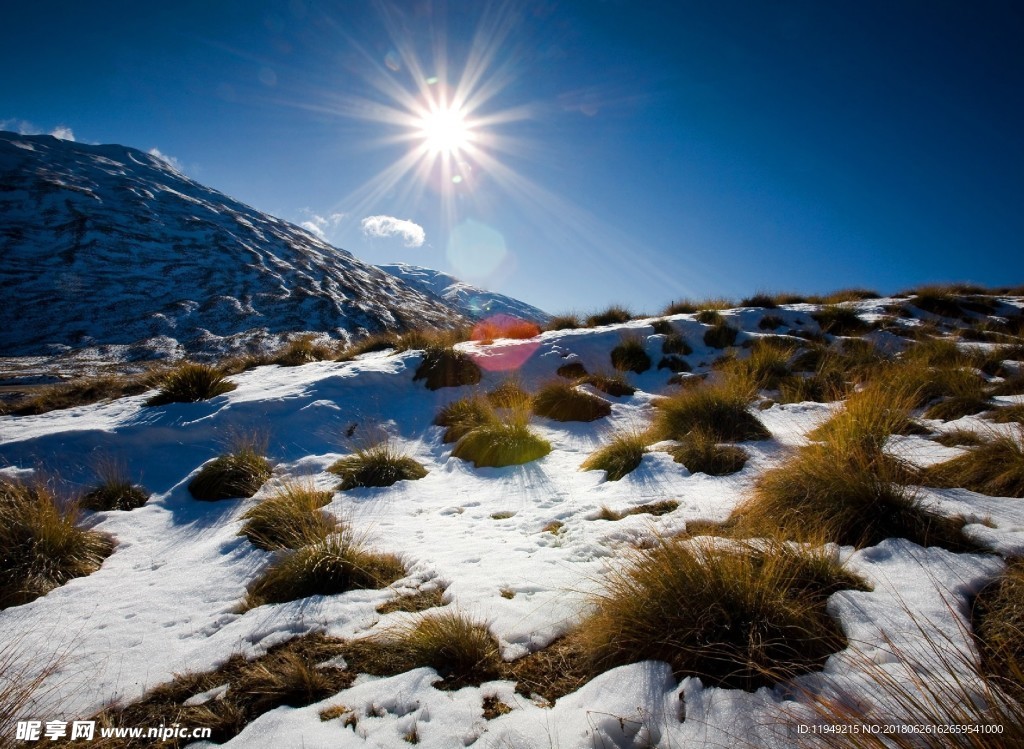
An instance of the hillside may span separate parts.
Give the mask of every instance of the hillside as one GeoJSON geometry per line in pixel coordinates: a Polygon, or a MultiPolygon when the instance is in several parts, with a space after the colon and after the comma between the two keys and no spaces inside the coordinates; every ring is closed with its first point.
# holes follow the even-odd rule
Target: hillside
{"type": "Polygon", "coordinates": [[[72,350],[104,347],[103,356],[137,359],[158,355],[212,355],[275,344],[282,334],[309,330],[342,338],[367,331],[402,330],[413,324],[447,326],[458,320],[458,313],[435,297],[424,295],[392,276],[286,222],[253,209],[179,174],[165,161],[132,148],[115,145],[95,146],[44,137],[0,132],[0,278],[6,297],[0,309],[0,348],[5,356],[47,355],[72,350]]]}
{"type": "MultiPolygon", "coordinates": [[[[37,415],[0,417],[0,490],[11,508],[19,491],[82,497],[112,473],[144,488],[139,507],[82,511],[77,525],[109,539],[94,569],[28,595],[0,569],[0,659],[12,659],[5,678],[27,683],[43,669],[43,686],[26,712],[44,720],[94,716],[104,725],[209,727],[211,741],[231,747],[428,747],[855,746],[829,725],[1000,725],[1007,735],[975,746],[1011,746],[1024,728],[1024,707],[979,652],[977,599],[1024,551],[1024,337],[1024,296],[923,290],[916,295],[825,304],[793,301],[712,310],[680,303],[661,316],[546,332],[530,339],[459,343],[445,362],[422,350],[382,351],[295,367],[261,366],[230,377],[237,388],[198,402],[146,405],[156,392],[37,415]],[[271,462],[249,487],[212,502],[196,498],[219,457],[244,443],[271,462]],[[1002,484],[952,462],[965,456],[983,470],[989,450],[1015,444],[1017,458],[999,457],[1002,484]],[[394,470],[358,472],[369,461],[386,458],[394,470]],[[256,529],[261,510],[276,520],[256,529]]],[[[144,740],[117,739],[111,746],[148,746],[144,740]]]]}

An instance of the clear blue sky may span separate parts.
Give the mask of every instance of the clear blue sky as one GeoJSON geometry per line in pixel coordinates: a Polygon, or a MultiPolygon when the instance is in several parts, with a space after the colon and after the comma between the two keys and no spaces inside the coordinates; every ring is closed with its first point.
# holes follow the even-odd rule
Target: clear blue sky
{"type": "Polygon", "coordinates": [[[271,214],[316,226],[332,243],[374,263],[398,260],[439,268],[553,311],[589,310],[615,302],[653,311],[679,296],[741,296],[759,290],[822,291],[861,284],[885,292],[927,281],[971,280],[992,285],[1024,283],[1024,4],[1018,0],[737,2],[527,1],[503,5],[475,0],[397,3],[241,0],[89,3],[38,1],[5,4],[0,39],[0,121],[5,129],[44,132],[67,127],[78,141],[160,149],[195,179],[271,214]],[[461,83],[468,95],[464,111],[440,115],[441,125],[418,125],[429,99],[451,98],[461,83]]]}

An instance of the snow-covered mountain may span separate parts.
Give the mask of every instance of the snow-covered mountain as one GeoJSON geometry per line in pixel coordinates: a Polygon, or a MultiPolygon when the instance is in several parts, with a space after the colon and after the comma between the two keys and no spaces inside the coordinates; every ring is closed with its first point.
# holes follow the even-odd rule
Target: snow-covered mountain
{"type": "Polygon", "coordinates": [[[502,314],[541,323],[546,322],[550,317],[547,313],[533,306],[509,296],[475,287],[451,275],[436,270],[403,263],[392,263],[378,266],[389,273],[396,276],[420,291],[437,297],[459,310],[468,317],[477,320],[498,314],[502,314]]]}
{"type": "Polygon", "coordinates": [[[160,158],[120,145],[91,145],[5,132],[0,133],[0,274],[6,298],[0,308],[0,351],[5,355],[36,355],[97,346],[133,345],[134,355],[177,349],[178,353],[217,353],[274,342],[279,335],[294,331],[323,331],[338,335],[427,324],[443,326],[459,321],[456,313],[439,299],[416,290],[394,276],[329,245],[296,226],[253,209],[182,175],[160,158]]]}

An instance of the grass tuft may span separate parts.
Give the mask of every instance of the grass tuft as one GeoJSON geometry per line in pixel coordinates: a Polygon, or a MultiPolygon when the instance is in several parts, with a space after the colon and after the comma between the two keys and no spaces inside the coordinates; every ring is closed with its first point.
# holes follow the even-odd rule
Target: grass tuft
{"type": "Polygon", "coordinates": [[[608,416],[611,412],[611,405],[606,401],[577,388],[570,383],[559,381],[552,381],[545,385],[534,395],[533,412],[537,415],[559,421],[580,421],[587,422],[608,416]]]}
{"type": "Polygon", "coordinates": [[[291,340],[278,352],[272,356],[271,362],[284,366],[297,366],[318,361],[330,360],[336,356],[337,352],[333,346],[317,341],[315,336],[307,334],[298,337],[291,340]]]}
{"type": "Polygon", "coordinates": [[[692,474],[703,473],[712,476],[730,475],[739,471],[744,467],[749,456],[743,449],[732,445],[723,445],[718,443],[713,434],[704,429],[695,429],[684,437],[681,444],[668,450],[676,462],[684,465],[692,474]]]}
{"type": "Polygon", "coordinates": [[[370,551],[345,526],[340,526],[340,531],[292,551],[288,551],[264,570],[260,576],[249,588],[243,607],[247,610],[263,605],[297,600],[315,595],[334,595],[357,589],[382,589],[406,575],[405,566],[397,556],[370,551]]]}
{"type": "Polygon", "coordinates": [[[97,471],[100,481],[99,485],[85,493],[78,502],[80,508],[96,511],[129,511],[142,506],[148,501],[149,495],[141,486],[134,484],[128,476],[126,467],[119,461],[111,459],[101,462],[97,471]]]}
{"type": "Polygon", "coordinates": [[[464,434],[456,443],[452,451],[452,456],[472,462],[478,467],[499,467],[527,463],[547,455],[551,450],[551,444],[538,436],[529,429],[529,413],[524,411],[514,411],[480,425],[464,434]]]}
{"type": "Polygon", "coordinates": [[[626,431],[614,435],[610,442],[589,456],[580,467],[580,470],[605,470],[607,481],[617,481],[627,475],[639,466],[646,448],[646,442],[644,437],[639,431],[626,431]]]}
{"type": "Polygon", "coordinates": [[[684,389],[670,397],[656,401],[657,410],[653,427],[658,439],[684,440],[691,431],[698,430],[703,431],[718,441],[726,442],[767,439],[771,434],[747,408],[750,401],[750,394],[728,384],[718,385],[705,385],[684,389]]]}
{"type": "Polygon", "coordinates": [[[739,333],[739,330],[731,326],[722,319],[704,332],[703,338],[704,344],[710,347],[722,349],[733,345],[739,333]]]}
{"type": "Polygon", "coordinates": [[[10,403],[0,403],[0,414],[33,415],[140,394],[148,390],[158,382],[158,375],[151,371],[138,375],[129,376],[115,375],[106,375],[88,378],[72,382],[45,386],[35,390],[10,403]]]}
{"type": "Polygon", "coordinates": [[[334,518],[320,512],[320,508],[330,503],[332,496],[330,492],[317,490],[311,483],[288,482],[281,486],[274,494],[248,510],[241,518],[245,522],[238,534],[247,537],[254,545],[265,550],[293,549],[324,539],[336,530],[337,523],[334,518]]]}
{"type": "Polygon", "coordinates": [[[670,539],[636,555],[623,570],[610,573],[607,591],[594,599],[595,611],[581,623],[578,634],[593,673],[643,660],[667,661],[677,677],[692,675],[711,685],[753,690],[820,667],[829,656],[847,646],[839,625],[826,614],[826,600],[834,590],[863,584],[840,567],[826,551],[797,552],[781,544],[741,548],[713,543],[670,539]]]}
{"type": "Polygon", "coordinates": [[[75,505],[62,506],[50,491],[41,485],[30,486],[0,478],[0,610],[30,602],[74,578],[84,576],[96,571],[113,550],[114,543],[103,534],[78,528],[75,524],[77,512],[75,505]]]}
{"type": "Polygon", "coordinates": [[[616,347],[612,349],[610,356],[612,365],[617,371],[631,371],[638,374],[647,371],[651,366],[651,360],[646,352],[644,339],[638,336],[624,336],[616,347]]]}
{"type": "Polygon", "coordinates": [[[548,322],[545,329],[549,331],[555,331],[583,328],[583,324],[578,315],[570,313],[553,316],[548,322]]]}
{"type": "Polygon", "coordinates": [[[633,313],[628,309],[619,305],[612,305],[603,311],[589,315],[586,319],[586,327],[593,327],[624,323],[634,319],[633,313]]]}
{"type": "Polygon", "coordinates": [[[579,362],[572,362],[559,366],[555,373],[559,376],[568,379],[577,379],[587,375],[587,371],[584,365],[579,362]]]}
{"type": "Polygon", "coordinates": [[[158,406],[173,403],[190,403],[205,400],[235,390],[237,386],[226,379],[219,369],[203,364],[186,362],[177,366],[162,378],[159,392],[147,400],[148,406],[158,406]]]}
{"type": "Polygon", "coordinates": [[[434,419],[433,425],[446,427],[442,438],[445,443],[455,442],[471,430],[488,422],[495,418],[494,408],[489,399],[478,394],[474,394],[450,403],[442,408],[434,419]]]}
{"type": "Polygon", "coordinates": [[[593,519],[597,520],[618,521],[630,516],[641,515],[650,515],[658,517],[669,514],[678,508],[679,502],[672,500],[665,500],[656,502],[648,503],[619,511],[613,510],[604,505],[593,519]]]}
{"type": "Polygon", "coordinates": [[[390,440],[385,439],[366,447],[357,449],[353,455],[336,460],[327,470],[341,477],[340,490],[348,490],[359,487],[384,487],[393,485],[399,481],[420,479],[427,475],[427,470],[419,463],[396,448],[390,440]]]}
{"type": "Polygon", "coordinates": [[[960,487],[991,496],[1024,498],[1024,427],[1018,427],[1015,432],[1007,434],[994,434],[980,444],[970,448],[965,454],[929,467],[924,473],[924,481],[931,485],[946,487],[960,487]]]}
{"type": "Polygon", "coordinates": [[[413,619],[382,634],[351,642],[346,657],[356,670],[376,675],[393,675],[419,667],[432,667],[445,680],[435,686],[442,689],[457,689],[470,684],[475,685],[500,677],[502,662],[497,641],[487,626],[458,611],[443,609],[413,619]]]}
{"type": "Polygon", "coordinates": [[[827,305],[811,315],[818,323],[823,333],[839,336],[849,336],[862,334],[868,330],[869,326],[858,315],[855,309],[834,305],[827,305]]]}
{"type": "Polygon", "coordinates": [[[637,391],[626,379],[624,375],[618,373],[612,374],[596,373],[585,375],[577,380],[577,384],[587,384],[604,393],[615,397],[619,397],[632,395],[637,391]]]}
{"type": "Polygon", "coordinates": [[[481,376],[481,369],[468,354],[450,347],[439,347],[431,346],[425,350],[423,360],[415,372],[414,381],[425,380],[426,387],[432,391],[445,387],[455,387],[479,383],[481,376]]]}
{"type": "Polygon", "coordinates": [[[188,490],[195,499],[206,501],[214,501],[223,499],[252,497],[272,475],[272,466],[262,454],[265,445],[261,445],[259,439],[254,439],[242,442],[231,452],[205,464],[188,486],[188,490]]]}

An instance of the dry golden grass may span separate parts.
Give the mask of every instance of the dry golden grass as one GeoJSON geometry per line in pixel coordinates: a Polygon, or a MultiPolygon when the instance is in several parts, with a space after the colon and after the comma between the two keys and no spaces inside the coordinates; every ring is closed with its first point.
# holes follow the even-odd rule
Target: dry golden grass
{"type": "Polygon", "coordinates": [[[565,313],[567,314],[556,315],[551,318],[544,328],[549,331],[554,331],[572,329],[577,329],[585,326],[578,315],[574,313],[565,313]]]}
{"type": "Polygon", "coordinates": [[[533,412],[537,415],[563,422],[570,421],[580,421],[587,422],[608,416],[611,412],[611,404],[602,399],[576,388],[573,384],[558,380],[554,380],[541,387],[533,396],[533,412]]]}
{"type": "Polygon", "coordinates": [[[134,375],[104,375],[34,389],[22,397],[8,403],[0,403],[0,415],[31,415],[108,401],[123,397],[141,394],[158,384],[161,372],[155,367],[143,373],[134,375]]]}
{"type": "Polygon", "coordinates": [[[323,513],[320,508],[331,502],[331,492],[317,490],[310,482],[289,481],[283,484],[275,493],[247,511],[241,518],[244,523],[238,534],[246,537],[255,545],[265,550],[294,549],[325,538],[337,529],[337,520],[323,513]]]}
{"type": "Polygon", "coordinates": [[[670,397],[656,401],[657,410],[652,428],[656,439],[683,440],[693,430],[703,431],[723,442],[765,439],[770,438],[770,433],[748,409],[752,395],[749,391],[730,383],[714,385],[703,385],[682,390],[670,397]]]}
{"type": "Polygon", "coordinates": [[[405,454],[387,438],[365,447],[357,448],[354,454],[336,461],[326,469],[342,478],[338,488],[343,491],[359,487],[388,487],[399,481],[417,480],[427,475],[427,470],[419,463],[405,454]]]}
{"type": "Polygon", "coordinates": [[[575,384],[587,384],[604,393],[616,397],[620,397],[632,395],[637,391],[626,379],[621,373],[609,374],[599,372],[592,374],[585,374],[577,379],[575,384]]]}
{"type": "Polygon", "coordinates": [[[581,464],[580,470],[605,470],[607,481],[617,481],[627,475],[639,466],[646,448],[646,440],[645,435],[636,430],[615,433],[609,442],[593,453],[581,464]]]}
{"type": "Polygon", "coordinates": [[[628,309],[620,305],[613,305],[600,312],[589,315],[586,319],[586,327],[595,327],[628,322],[636,316],[628,309]]]}
{"type": "Polygon", "coordinates": [[[115,544],[108,536],[76,527],[77,507],[73,504],[62,505],[48,488],[40,484],[31,485],[0,478],[0,589],[0,610],[30,602],[74,578],[87,575],[99,569],[104,559],[112,553],[115,544]]]}
{"type": "Polygon", "coordinates": [[[619,521],[628,516],[642,515],[662,516],[672,512],[679,507],[679,502],[672,500],[662,500],[633,507],[623,510],[613,510],[603,505],[593,520],[619,521]]]}
{"type": "Polygon", "coordinates": [[[174,403],[190,403],[209,399],[236,389],[237,385],[225,379],[224,375],[219,369],[203,364],[188,362],[183,362],[161,377],[159,392],[147,400],[147,405],[156,406],[174,403]]]}
{"type": "Polygon", "coordinates": [[[684,437],[679,445],[668,449],[675,462],[682,464],[693,474],[702,473],[712,476],[730,475],[739,471],[743,468],[749,456],[743,449],[732,445],[721,445],[714,435],[705,429],[695,428],[684,437]]]}
{"type": "Polygon", "coordinates": [[[188,486],[189,493],[196,499],[206,501],[214,501],[232,498],[245,498],[252,497],[272,475],[272,467],[263,454],[266,448],[266,439],[259,435],[236,438],[232,451],[205,464],[188,486]]]}
{"type": "Polygon", "coordinates": [[[144,488],[132,482],[128,475],[127,467],[120,461],[112,459],[100,461],[96,471],[100,480],[99,484],[85,493],[79,500],[79,508],[95,511],[128,511],[142,506],[148,501],[149,495],[144,488]]]}
{"type": "Polygon", "coordinates": [[[472,462],[478,467],[499,467],[527,463],[547,455],[551,450],[551,444],[530,430],[529,425],[530,413],[524,410],[510,410],[466,432],[456,443],[452,451],[452,456],[472,462]]]}
{"type": "Polygon", "coordinates": [[[492,341],[496,339],[527,339],[535,337],[541,333],[541,327],[534,322],[523,320],[507,316],[497,316],[477,323],[471,331],[471,340],[480,341],[492,341]]]}
{"type": "Polygon", "coordinates": [[[709,540],[688,541],[667,538],[651,549],[635,554],[625,568],[610,572],[605,593],[594,597],[594,611],[578,626],[577,635],[591,673],[647,659],[669,662],[677,676],[697,676],[706,684],[751,690],[819,668],[828,656],[845,648],[846,640],[837,624],[824,610],[829,594],[846,587],[864,588],[863,582],[841,568],[825,551],[797,552],[782,544],[729,546],[709,540]]]}
{"type": "Polygon", "coordinates": [[[811,315],[818,323],[823,333],[839,336],[850,336],[862,334],[868,330],[870,326],[861,319],[855,309],[836,305],[827,305],[811,315]]]}
{"type": "Polygon", "coordinates": [[[923,481],[931,485],[947,487],[960,487],[992,496],[1024,497],[1024,427],[1018,427],[1011,433],[992,433],[979,444],[969,448],[965,454],[939,464],[931,466],[923,472],[923,481]]]}
{"type": "Polygon", "coordinates": [[[334,345],[323,342],[318,342],[314,335],[303,335],[291,340],[270,357],[270,362],[285,366],[297,366],[317,361],[329,360],[335,358],[339,353],[334,345]]]}
{"type": "Polygon", "coordinates": [[[406,574],[405,566],[396,555],[373,552],[342,523],[335,533],[292,551],[286,552],[264,570],[256,581],[250,586],[243,606],[246,610],[266,604],[287,602],[315,595],[334,595],[355,589],[373,589],[386,587],[406,574]]]}
{"type": "Polygon", "coordinates": [[[487,393],[487,401],[496,408],[517,409],[529,409],[532,404],[532,395],[526,390],[518,377],[513,376],[505,379],[495,388],[487,393]]]}
{"type": "Polygon", "coordinates": [[[433,421],[434,425],[446,427],[442,438],[445,443],[454,442],[458,440],[470,431],[496,418],[494,407],[488,399],[478,394],[474,394],[450,403],[441,409],[433,421]]]}
{"type": "Polygon", "coordinates": [[[443,600],[444,590],[439,588],[435,588],[430,590],[420,591],[399,596],[376,607],[376,611],[382,615],[395,612],[418,613],[433,608],[441,607],[445,605],[443,600]]]}
{"type": "Polygon", "coordinates": [[[768,338],[756,339],[747,357],[729,359],[723,370],[728,377],[736,378],[748,389],[756,391],[764,389],[773,390],[778,389],[783,380],[791,374],[789,363],[796,351],[796,345],[787,341],[768,338]]]}
{"type": "Polygon", "coordinates": [[[704,332],[703,339],[704,344],[710,347],[722,349],[734,345],[737,337],[739,333],[738,329],[722,320],[713,324],[709,329],[704,332]]]}

